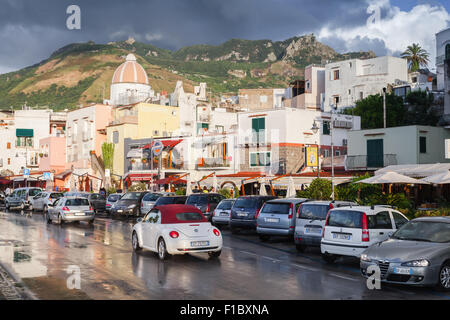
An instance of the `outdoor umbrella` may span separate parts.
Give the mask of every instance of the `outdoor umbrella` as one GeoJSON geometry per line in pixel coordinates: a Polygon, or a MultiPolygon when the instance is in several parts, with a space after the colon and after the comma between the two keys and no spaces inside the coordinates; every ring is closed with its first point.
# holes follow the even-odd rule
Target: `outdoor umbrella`
{"type": "Polygon", "coordinates": [[[266,188],[265,183],[263,180],[260,184],[260,186],[259,195],[263,196],[267,196],[266,188]]]}
{"type": "Polygon", "coordinates": [[[293,178],[290,175],[289,179],[288,186],[286,194],[286,198],[291,198],[296,196],[296,192],[293,178]]]}
{"type": "Polygon", "coordinates": [[[434,184],[450,184],[450,171],[446,171],[446,172],[439,173],[434,175],[423,178],[423,179],[420,180],[423,181],[434,184]]]}
{"type": "Polygon", "coordinates": [[[428,182],[416,179],[390,171],[391,172],[386,172],[369,178],[357,181],[355,183],[378,184],[429,184],[428,182]]]}
{"type": "Polygon", "coordinates": [[[187,176],[186,185],[186,196],[188,196],[192,194],[191,181],[191,176],[190,172],[187,176]]]}

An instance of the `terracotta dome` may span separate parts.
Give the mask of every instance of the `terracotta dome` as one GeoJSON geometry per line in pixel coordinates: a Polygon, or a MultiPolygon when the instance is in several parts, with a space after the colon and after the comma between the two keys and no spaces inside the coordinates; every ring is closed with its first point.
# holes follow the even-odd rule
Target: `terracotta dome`
{"type": "Polygon", "coordinates": [[[149,84],[147,74],[143,67],[136,61],[136,57],[132,54],[128,54],[125,62],[118,67],[114,73],[112,80],[112,83],[132,83],[149,84]]]}

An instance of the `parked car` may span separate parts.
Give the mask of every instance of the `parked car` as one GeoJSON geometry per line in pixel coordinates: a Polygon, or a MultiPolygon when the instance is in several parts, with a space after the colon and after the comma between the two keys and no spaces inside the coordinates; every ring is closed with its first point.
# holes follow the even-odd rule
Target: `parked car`
{"type": "Polygon", "coordinates": [[[137,191],[133,192],[128,192],[123,195],[114,205],[110,210],[111,215],[120,215],[128,217],[129,216],[135,216],[137,217],[141,215],[141,204],[142,198],[149,192],[145,191],[137,191]]]}
{"type": "Polygon", "coordinates": [[[88,199],[80,197],[63,197],[56,200],[53,204],[49,206],[47,211],[46,216],[47,223],[51,223],[56,220],[58,224],[62,224],[66,222],[72,222],[87,221],[89,224],[93,224],[95,217],[94,209],[90,204],[88,199]]]}
{"type": "Polygon", "coordinates": [[[200,209],[205,217],[211,222],[212,213],[216,208],[219,203],[226,198],[222,195],[217,193],[196,193],[188,196],[186,203],[188,205],[193,205],[200,209]]]}
{"type": "Polygon", "coordinates": [[[284,236],[293,237],[296,223],[296,213],[302,203],[308,200],[304,198],[289,198],[285,199],[279,199],[266,201],[257,216],[257,232],[261,240],[265,241],[269,240],[271,236],[284,236]]]}
{"type": "Polygon", "coordinates": [[[42,192],[31,198],[30,203],[30,209],[33,210],[46,212],[48,209],[49,204],[53,204],[55,200],[60,198],[64,196],[63,193],[59,192],[42,192]]]}
{"type": "Polygon", "coordinates": [[[110,213],[110,209],[112,208],[113,204],[117,202],[121,197],[124,194],[120,193],[113,193],[108,196],[106,200],[105,209],[107,213],[110,213]]]}
{"type": "Polygon", "coordinates": [[[244,196],[237,199],[233,205],[230,216],[230,228],[233,233],[237,233],[241,229],[252,229],[256,230],[256,223],[257,215],[265,202],[276,198],[273,196],[244,196]]]}
{"type": "Polygon", "coordinates": [[[159,197],[164,196],[176,195],[175,194],[174,192],[168,192],[166,193],[160,192],[156,193],[148,193],[142,198],[141,205],[141,210],[142,214],[145,214],[149,212],[154,206],[159,197]]]}
{"type": "Polygon", "coordinates": [[[5,204],[7,211],[11,208],[18,208],[22,210],[28,209],[30,205],[30,201],[33,197],[42,192],[41,188],[31,187],[28,187],[24,188],[18,188],[13,191],[5,200],[5,204]]]}
{"type": "Polygon", "coordinates": [[[89,193],[87,197],[90,203],[93,208],[95,213],[101,212],[105,212],[106,210],[106,197],[103,195],[99,193],[89,193]]]}
{"type": "Polygon", "coordinates": [[[156,206],[134,225],[132,233],[132,245],[134,250],[138,251],[144,248],[158,253],[159,260],[165,260],[171,255],[180,254],[184,254],[192,252],[207,252],[211,258],[216,258],[220,256],[223,242],[221,232],[210,223],[198,208],[190,205],[171,204],[171,205],[156,206]]]}
{"type": "Polygon", "coordinates": [[[450,291],[450,217],[422,217],[410,221],[393,234],[391,238],[370,247],[361,254],[360,266],[363,277],[368,277],[367,268],[372,265],[377,265],[381,272],[381,282],[397,283],[420,286],[436,286],[443,290],[450,291]]]}
{"type": "Polygon", "coordinates": [[[334,262],[339,256],[351,256],[359,258],[364,250],[376,243],[381,242],[389,238],[399,227],[408,222],[408,220],[402,213],[387,206],[374,206],[370,207],[364,206],[358,206],[354,207],[344,207],[332,209],[328,213],[323,231],[323,236],[321,242],[321,251],[323,259],[330,263],[334,262]]]}
{"type": "Polygon", "coordinates": [[[158,206],[170,204],[185,204],[187,197],[188,196],[160,196],[156,201],[154,207],[158,206]]]}
{"type": "Polygon", "coordinates": [[[357,203],[346,201],[310,201],[302,204],[297,211],[296,223],[294,237],[296,248],[299,252],[303,252],[308,247],[320,247],[321,243],[323,227],[324,227],[327,214],[329,210],[337,207],[348,206],[357,206],[357,203]]]}
{"type": "Polygon", "coordinates": [[[223,199],[217,206],[212,215],[212,223],[217,226],[229,225],[231,210],[232,207],[235,201],[235,199],[223,199]]]}

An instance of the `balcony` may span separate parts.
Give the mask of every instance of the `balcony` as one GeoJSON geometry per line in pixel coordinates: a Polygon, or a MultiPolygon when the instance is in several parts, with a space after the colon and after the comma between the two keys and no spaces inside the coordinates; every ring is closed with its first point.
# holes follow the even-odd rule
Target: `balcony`
{"type": "Polygon", "coordinates": [[[365,155],[347,156],[345,163],[347,170],[374,170],[388,166],[397,164],[396,154],[383,154],[379,155],[369,156],[365,155]]]}
{"type": "Polygon", "coordinates": [[[218,158],[198,158],[197,160],[196,169],[200,169],[219,168],[223,168],[230,167],[230,162],[228,159],[218,158]]]}

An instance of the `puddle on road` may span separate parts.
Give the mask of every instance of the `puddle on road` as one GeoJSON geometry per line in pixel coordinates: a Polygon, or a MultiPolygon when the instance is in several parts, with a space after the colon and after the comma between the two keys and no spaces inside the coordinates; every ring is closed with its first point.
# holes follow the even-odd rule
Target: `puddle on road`
{"type": "Polygon", "coordinates": [[[28,288],[40,299],[45,300],[92,300],[92,298],[84,292],[80,290],[76,289],[71,289],[71,290],[67,288],[66,280],[49,276],[45,277],[27,278],[22,280],[28,288]]]}

